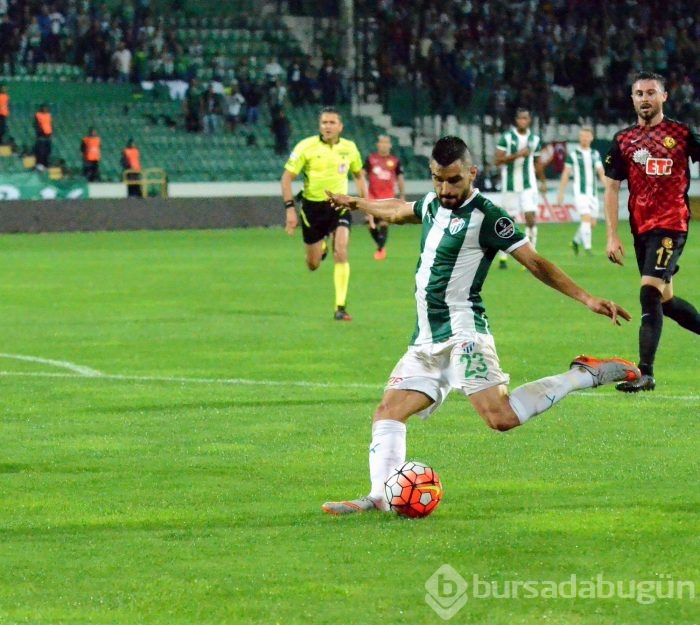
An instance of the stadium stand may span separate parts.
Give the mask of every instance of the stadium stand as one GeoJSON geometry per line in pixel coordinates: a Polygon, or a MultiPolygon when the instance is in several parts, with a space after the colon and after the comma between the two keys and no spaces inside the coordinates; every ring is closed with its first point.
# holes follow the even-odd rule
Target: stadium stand
{"type": "MultiPolygon", "coordinates": [[[[251,1],[179,3],[161,1],[152,3],[150,13],[127,15],[124,3],[91,4],[81,34],[81,13],[67,15],[76,8],[67,8],[59,51],[54,55],[44,48],[43,38],[35,50],[18,48],[16,66],[4,63],[0,80],[6,83],[13,103],[9,129],[16,147],[16,159],[0,159],[0,170],[17,169],[22,157],[31,152],[34,140],[31,118],[40,102],[49,102],[55,122],[52,162],[63,162],[68,175],[80,175],[80,141],[88,126],[95,126],[102,138],[101,176],[104,181],[121,181],[120,151],[128,137],[137,140],[144,166],[164,167],[170,181],[278,180],[286,156],[274,154],[270,125],[272,112],[266,99],[268,87],[264,73],[266,61],[279,57],[284,64],[284,79],[290,59],[302,56],[300,45],[277,13],[262,15],[260,7],[251,1]],[[201,86],[218,83],[222,89],[237,81],[242,88],[252,83],[263,93],[256,124],[238,124],[234,132],[185,133],[181,94],[173,100],[166,85],[183,84],[195,77],[201,86]],[[109,60],[119,40],[127,41],[133,52],[132,84],[119,84],[109,60]],[[138,56],[140,43],[147,49],[146,58],[138,56]],[[96,53],[102,43],[107,49],[102,55],[96,53]],[[69,59],[79,59],[81,64],[71,64],[69,59]]],[[[319,103],[306,101],[287,108],[292,130],[290,144],[315,130],[319,103]]],[[[387,130],[358,117],[353,119],[347,102],[339,105],[345,115],[347,136],[352,136],[365,152],[375,147],[376,135],[387,130]]],[[[401,147],[398,151],[409,168],[423,173],[426,159],[413,155],[411,148],[401,147]]]]}
{"type": "MultiPolygon", "coordinates": [[[[274,154],[272,136],[269,130],[269,113],[265,109],[258,124],[250,127],[242,126],[234,133],[209,134],[184,132],[180,101],[172,101],[162,92],[155,96],[128,85],[108,83],[63,82],[47,77],[38,81],[6,81],[12,97],[11,133],[18,147],[15,157],[0,159],[0,171],[21,171],[21,156],[30,153],[34,142],[32,115],[41,102],[49,102],[54,118],[54,141],[52,161],[64,160],[70,173],[78,176],[80,171],[80,141],[89,126],[96,126],[102,138],[102,155],[101,169],[103,181],[116,182],[122,180],[121,151],[127,139],[133,137],[139,145],[144,166],[164,167],[170,181],[186,182],[203,181],[271,181],[279,179],[286,157],[274,154]]],[[[383,129],[364,118],[351,116],[348,106],[340,107],[349,120],[346,124],[348,136],[352,136],[365,153],[374,148],[376,137],[383,129]]],[[[293,130],[292,143],[316,129],[318,105],[306,105],[290,109],[289,115],[293,130]]],[[[416,157],[409,148],[400,147],[395,152],[408,164],[410,173],[422,177],[426,166],[423,158],[416,157]]]]}
{"type": "MultiPolygon", "coordinates": [[[[50,102],[55,119],[54,160],[64,160],[69,171],[80,172],[79,142],[89,124],[97,127],[103,140],[102,177],[113,182],[121,179],[120,150],[129,136],[138,141],[145,165],[164,167],[171,181],[277,180],[285,157],[274,153],[265,72],[266,63],[276,57],[286,72],[293,59],[300,59],[306,73],[307,88],[300,102],[290,96],[285,106],[292,130],[290,144],[314,131],[320,97],[319,70],[324,56],[337,53],[342,34],[339,20],[314,15],[311,33],[300,30],[288,13],[300,2],[156,0],[145,2],[58,2],[52,4],[51,22],[59,25],[57,41],[43,36],[39,6],[8,2],[8,15],[15,28],[0,70],[12,98],[11,132],[21,157],[32,145],[31,113],[40,101],[50,102]],[[185,132],[181,100],[170,98],[164,85],[196,78],[202,87],[210,83],[256,85],[262,92],[259,122],[212,134],[185,132]],[[121,40],[131,52],[130,84],[120,84],[111,56],[121,40]]],[[[681,0],[647,3],[642,11],[636,2],[627,2],[615,13],[603,2],[506,2],[464,3],[448,0],[439,12],[434,2],[404,3],[392,0],[377,3],[355,0],[356,72],[340,90],[339,105],[346,119],[346,135],[356,140],[364,154],[373,148],[377,134],[398,125],[411,129],[396,136],[395,151],[403,160],[408,177],[424,177],[427,163],[418,139],[422,134],[429,144],[436,134],[452,131],[466,135],[483,163],[492,149],[491,136],[507,123],[515,104],[530,105],[549,139],[568,140],[582,121],[594,121],[602,137],[631,114],[623,87],[630,73],[641,66],[668,74],[670,98],[669,114],[696,123],[700,110],[695,101],[700,75],[698,48],[700,25],[681,0]],[[350,115],[350,90],[360,104],[379,102],[392,120],[350,115]]],[[[15,168],[20,159],[2,158],[0,168],[15,168]]]]}

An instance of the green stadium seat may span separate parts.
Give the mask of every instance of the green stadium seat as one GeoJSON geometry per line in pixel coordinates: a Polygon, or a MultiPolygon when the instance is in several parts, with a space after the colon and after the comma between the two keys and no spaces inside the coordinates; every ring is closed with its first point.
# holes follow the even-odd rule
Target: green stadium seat
{"type": "MultiPolygon", "coordinates": [[[[54,115],[55,135],[53,157],[65,159],[70,170],[81,171],[80,141],[90,125],[95,125],[103,141],[102,174],[104,180],[121,181],[120,155],[126,140],[133,136],[141,149],[143,165],[165,167],[171,181],[200,180],[278,180],[285,158],[273,153],[268,107],[261,107],[261,118],[256,128],[240,127],[235,134],[208,136],[184,133],[181,102],[170,101],[167,87],[156,85],[148,91],[126,85],[81,82],[82,70],[72,65],[42,63],[34,74],[27,73],[8,82],[13,108],[11,131],[19,146],[30,147],[34,144],[32,117],[41,102],[47,100],[54,115]],[[252,132],[257,138],[257,146],[248,146],[246,139],[252,132]],[[172,128],[165,120],[173,120],[176,126],[172,128]],[[27,124],[17,123],[22,118],[27,124]]],[[[284,59],[291,50],[297,51],[300,47],[278,18],[261,19],[254,15],[259,3],[245,0],[223,3],[204,0],[195,11],[169,16],[165,23],[177,31],[179,41],[186,47],[197,38],[204,46],[202,65],[195,71],[203,84],[213,77],[211,62],[213,55],[222,54],[226,57],[225,80],[231,81],[241,56],[250,56],[250,71],[259,78],[269,55],[284,59]]],[[[291,145],[310,132],[317,124],[318,105],[287,109],[293,131],[291,145]]],[[[349,107],[344,107],[349,136],[356,137],[363,153],[373,148],[380,129],[369,122],[351,119],[349,107]]],[[[408,173],[410,165],[408,151],[403,158],[408,173]]],[[[160,0],[153,0],[153,10],[157,9],[160,0]]]]}

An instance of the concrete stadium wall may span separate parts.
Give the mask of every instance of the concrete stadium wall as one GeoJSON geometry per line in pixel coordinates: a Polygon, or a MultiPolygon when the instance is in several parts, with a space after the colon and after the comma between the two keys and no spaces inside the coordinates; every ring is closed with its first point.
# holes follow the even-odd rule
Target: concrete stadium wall
{"type": "Polygon", "coordinates": [[[27,233],[77,231],[211,229],[271,226],[284,224],[284,212],[279,198],[252,197],[248,198],[213,198],[205,199],[183,198],[138,198],[78,200],[16,201],[0,202],[0,233],[27,233]]]}
{"type": "MultiPolygon", "coordinates": [[[[149,198],[100,198],[84,200],[37,200],[27,201],[17,200],[0,202],[0,233],[26,233],[84,231],[149,230],[215,229],[282,226],[284,222],[284,212],[279,195],[256,195],[245,196],[196,198],[192,197],[149,198]]],[[[691,208],[694,218],[700,218],[700,196],[691,197],[691,208]]],[[[621,219],[627,219],[625,196],[621,200],[621,219]]],[[[423,193],[429,188],[429,184],[421,183],[423,193]]],[[[409,195],[409,199],[417,199],[417,195],[409,195]]]]}

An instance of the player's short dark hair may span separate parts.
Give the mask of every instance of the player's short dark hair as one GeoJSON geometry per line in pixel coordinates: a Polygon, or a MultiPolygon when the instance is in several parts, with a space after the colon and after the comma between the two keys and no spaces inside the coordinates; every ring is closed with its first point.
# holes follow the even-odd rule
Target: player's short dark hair
{"type": "Polygon", "coordinates": [[[336,108],[332,106],[326,106],[321,108],[319,114],[319,118],[324,114],[333,114],[337,115],[340,120],[342,121],[342,113],[336,108]]]}
{"type": "Polygon", "coordinates": [[[518,107],[515,112],[514,117],[515,118],[517,118],[521,113],[525,113],[530,114],[530,109],[526,107],[518,107]]]}
{"type": "Polygon", "coordinates": [[[447,166],[458,160],[462,160],[471,164],[472,160],[472,155],[466,143],[461,138],[454,136],[444,136],[437,141],[434,146],[431,155],[433,160],[443,167],[447,166]]]}
{"type": "Polygon", "coordinates": [[[665,86],[666,80],[664,76],[658,73],[649,71],[638,71],[634,76],[632,81],[632,85],[636,84],[639,80],[653,80],[658,82],[665,92],[665,86]]]}

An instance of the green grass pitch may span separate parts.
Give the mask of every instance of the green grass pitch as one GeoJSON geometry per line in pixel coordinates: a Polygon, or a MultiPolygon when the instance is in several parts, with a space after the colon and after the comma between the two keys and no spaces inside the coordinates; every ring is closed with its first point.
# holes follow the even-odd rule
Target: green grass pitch
{"type": "MultiPolygon", "coordinates": [[[[488,430],[463,398],[453,395],[430,421],[409,421],[408,457],[431,463],[446,487],[443,502],[430,518],[416,522],[378,513],[338,519],[321,513],[322,501],[366,494],[370,418],[390,369],[403,352],[414,324],[413,285],[419,229],[406,226],[390,230],[387,261],[374,262],[369,234],[356,226],[351,247],[350,323],[333,322],[332,264],[328,259],[314,275],[305,269],[300,237],[287,237],[281,229],[255,230],[14,235],[2,237],[0,396],[0,625],[182,625],[435,624],[444,622],[425,601],[427,579],[447,563],[471,584],[475,574],[503,593],[508,583],[603,579],[626,584],[655,580],[666,595],[669,582],[691,581],[700,594],[699,339],[667,320],[657,361],[657,391],[639,396],[625,396],[608,387],[572,395],[549,412],[504,435],[488,430]]],[[[493,270],[483,291],[503,368],[511,374],[512,386],[564,370],[579,352],[637,358],[638,280],[629,237],[626,267],[613,267],[604,256],[604,227],[594,230],[594,257],[574,257],[568,245],[575,225],[540,226],[540,250],[591,291],[617,300],[635,316],[620,329],[537,282],[512,261],[508,271],[493,270]]],[[[683,598],[587,597],[471,597],[449,622],[497,625],[663,625],[700,623],[700,599],[691,600],[686,585],[683,598]]],[[[675,291],[700,305],[700,247],[691,231],[675,291]]],[[[451,589],[443,576],[438,597],[448,603],[451,589]]]]}

